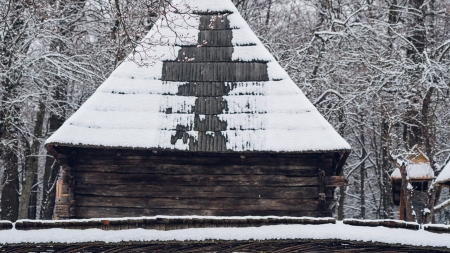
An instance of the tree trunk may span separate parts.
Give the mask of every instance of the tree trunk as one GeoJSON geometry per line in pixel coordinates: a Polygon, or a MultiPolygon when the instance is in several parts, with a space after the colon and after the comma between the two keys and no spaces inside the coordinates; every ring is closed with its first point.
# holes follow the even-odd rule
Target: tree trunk
{"type": "MultiPolygon", "coordinates": [[[[411,184],[407,178],[406,164],[405,166],[404,162],[399,168],[401,173],[402,181],[402,188],[403,202],[404,200],[406,214],[405,215],[405,221],[409,221],[410,222],[414,221],[412,205],[411,196],[411,191],[408,186],[411,184]]],[[[404,210],[400,210],[401,213],[404,210]]]]}
{"type": "MultiPolygon", "coordinates": [[[[59,164],[56,161],[51,154],[47,153],[44,172],[43,185],[43,195],[40,215],[41,219],[47,220],[51,220],[53,217],[54,208],[55,204],[56,190],[56,183],[60,168],[59,164]]],[[[61,126],[64,121],[64,119],[52,113],[49,120],[49,133],[53,133],[61,126]]],[[[60,97],[59,91],[55,95],[56,97],[60,97]]]]}
{"type": "Polygon", "coordinates": [[[366,212],[365,203],[365,172],[366,174],[365,167],[365,159],[367,155],[366,153],[365,144],[365,137],[363,133],[360,135],[361,139],[361,145],[363,145],[362,150],[362,154],[361,154],[363,161],[360,166],[360,215],[361,219],[364,219],[366,215],[365,210],[366,212]]]}
{"type": "MultiPolygon", "coordinates": [[[[391,218],[392,202],[392,187],[390,178],[389,167],[389,159],[387,153],[388,149],[385,141],[383,141],[382,148],[381,153],[382,151],[381,157],[382,161],[381,164],[382,184],[383,200],[382,198],[383,208],[383,213],[382,217],[385,219],[391,218]]],[[[385,140],[388,138],[388,134],[389,128],[388,124],[384,118],[382,125],[382,139],[385,140]]]]}
{"type": "Polygon", "coordinates": [[[40,102],[38,111],[36,116],[32,144],[28,153],[26,168],[22,185],[22,191],[20,199],[19,214],[19,219],[27,219],[29,211],[28,208],[29,207],[31,191],[38,166],[38,156],[41,143],[39,139],[41,137],[42,133],[43,126],[45,114],[45,108],[44,103],[40,102]]]}
{"type": "MultiPolygon", "coordinates": [[[[53,217],[55,203],[56,189],[56,183],[60,168],[59,166],[51,154],[47,153],[45,164],[43,182],[43,195],[41,205],[40,218],[46,220],[51,220],[53,217]]],[[[64,104],[66,100],[66,85],[60,85],[53,91],[52,98],[54,102],[52,106],[54,108],[63,109],[58,113],[50,112],[48,133],[51,134],[55,132],[64,123],[66,112],[64,108],[64,104]]],[[[63,16],[75,15],[82,10],[87,0],[81,0],[73,1],[65,0],[55,3],[55,7],[64,12],[63,16]]],[[[69,37],[73,32],[75,28],[72,23],[66,23],[60,27],[58,32],[62,35],[69,37]]],[[[54,41],[51,46],[55,50],[63,51],[67,49],[66,45],[58,41],[54,41]]],[[[115,30],[111,31],[114,35],[115,30]]],[[[117,23],[117,30],[119,27],[117,23]]],[[[65,83],[62,80],[61,83],[65,83]]]]}
{"type": "Polygon", "coordinates": [[[268,27],[270,23],[271,9],[272,4],[272,0],[268,0],[268,8],[266,16],[265,25],[267,30],[267,26],[268,27]]]}
{"type": "Polygon", "coordinates": [[[16,221],[18,217],[19,199],[19,161],[18,154],[20,151],[20,142],[23,138],[17,129],[20,124],[20,118],[21,107],[18,103],[12,104],[7,104],[19,96],[18,92],[20,84],[18,81],[20,74],[15,71],[10,71],[18,52],[22,41],[25,35],[22,31],[24,25],[24,21],[20,15],[25,7],[23,2],[10,2],[11,11],[8,16],[3,17],[6,22],[11,21],[11,26],[5,26],[2,32],[2,36],[0,65],[3,73],[10,72],[6,75],[0,77],[1,90],[0,113],[0,137],[2,141],[0,148],[0,159],[3,163],[4,173],[1,184],[2,188],[1,207],[1,219],[5,220],[16,221]],[[11,81],[12,76],[15,80],[15,82],[11,81]]]}
{"type": "Polygon", "coordinates": [[[28,212],[28,219],[32,219],[33,220],[37,218],[37,199],[38,191],[39,189],[37,185],[38,177],[38,173],[35,173],[33,182],[33,186],[31,190],[30,197],[28,212]]]}
{"type": "Polygon", "coordinates": [[[18,162],[18,158],[15,152],[10,149],[5,150],[2,158],[4,165],[5,170],[2,185],[3,185],[1,203],[1,220],[7,220],[15,222],[18,218],[19,200],[19,183],[18,162]]]}

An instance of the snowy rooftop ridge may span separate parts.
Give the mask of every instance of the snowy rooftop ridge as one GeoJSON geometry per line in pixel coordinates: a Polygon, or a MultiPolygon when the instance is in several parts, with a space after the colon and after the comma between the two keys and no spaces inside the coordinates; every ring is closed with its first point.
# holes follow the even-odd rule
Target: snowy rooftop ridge
{"type": "Polygon", "coordinates": [[[436,182],[438,184],[444,184],[449,182],[450,180],[450,163],[448,163],[440,173],[436,179],[435,183],[436,182]]]}
{"type": "MultiPolygon", "coordinates": [[[[410,163],[406,165],[407,176],[408,174],[409,179],[414,180],[433,180],[434,178],[434,172],[430,164],[428,163],[410,163]]],[[[396,168],[392,174],[390,179],[397,180],[401,180],[401,176],[400,169],[396,168]]]]}
{"type": "Polygon", "coordinates": [[[97,90],[64,125],[46,141],[46,145],[62,145],[82,147],[97,147],[219,152],[292,152],[348,151],[351,147],[320,114],[252,31],[230,0],[175,0],[169,10],[173,11],[158,20],[134,54],[128,57],[149,66],[141,67],[131,61],[124,61],[97,90]],[[210,13],[225,13],[212,18],[210,13]]]}

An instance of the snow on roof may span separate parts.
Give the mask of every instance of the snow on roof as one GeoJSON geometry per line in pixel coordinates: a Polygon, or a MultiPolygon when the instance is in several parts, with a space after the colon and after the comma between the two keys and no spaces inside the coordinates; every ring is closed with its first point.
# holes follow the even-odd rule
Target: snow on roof
{"type": "Polygon", "coordinates": [[[444,184],[450,181],[450,163],[448,163],[440,173],[437,178],[436,181],[437,184],[444,184]]]}
{"type": "Polygon", "coordinates": [[[153,230],[135,229],[116,231],[108,231],[97,229],[78,230],[62,229],[50,229],[30,231],[10,230],[0,231],[0,244],[29,244],[67,243],[67,244],[92,242],[113,243],[127,242],[182,241],[227,240],[262,240],[291,239],[310,239],[325,240],[330,239],[406,245],[417,246],[450,247],[450,235],[433,233],[422,230],[417,231],[402,229],[396,229],[381,227],[363,227],[346,225],[339,221],[335,224],[315,225],[279,225],[256,227],[234,228],[199,228],[165,231],[153,230]]]}
{"type": "MultiPolygon", "coordinates": [[[[406,167],[407,174],[410,180],[430,180],[434,179],[434,172],[429,163],[409,163],[406,167]]],[[[401,180],[401,174],[399,168],[396,168],[392,174],[391,179],[397,180],[401,180]]]]}
{"type": "MultiPolygon", "coordinates": [[[[83,105],[47,141],[47,145],[62,145],[86,147],[95,147],[161,149],[225,152],[230,151],[260,151],[295,152],[349,150],[350,146],[321,115],[264,46],[245,21],[230,0],[175,0],[169,13],[158,20],[146,37],[143,44],[137,48],[133,54],[129,56],[133,61],[124,61],[83,105]],[[214,50],[232,48],[232,55],[225,63],[214,59],[204,60],[178,56],[181,49],[211,50],[210,44],[199,39],[202,32],[215,32],[211,29],[201,28],[201,13],[225,13],[218,16],[228,22],[232,36],[228,46],[216,46],[214,50]],[[193,82],[188,80],[170,80],[164,75],[173,64],[183,65],[202,64],[201,80],[193,82]],[[217,63],[219,72],[226,65],[247,63],[250,68],[244,74],[241,67],[237,67],[226,76],[231,80],[212,79],[202,80],[218,74],[213,70],[206,71],[207,67],[217,63]],[[239,81],[234,80],[239,76],[252,76],[257,66],[263,66],[258,80],[247,77],[239,81]],[[210,94],[201,94],[200,87],[206,87],[210,94]],[[134,61],[141,63],[144,67],[138,65],[134,61]],[[210,95],[223,92],[218,95],[210,95]]],[[[176,78],[183,76],[177,73],[176,78]]],[[[224,36],[217,36],[222,40],[224,36]]]]}

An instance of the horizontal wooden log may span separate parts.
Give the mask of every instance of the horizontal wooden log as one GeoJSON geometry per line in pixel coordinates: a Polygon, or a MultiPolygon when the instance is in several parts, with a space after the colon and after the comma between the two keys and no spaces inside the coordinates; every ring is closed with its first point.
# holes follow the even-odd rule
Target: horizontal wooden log
{"type": "Polygon", "coordinates": [[[55,202],[56,205],[70,205],[70,201],[68,193],[67,195],[59,196],[56,197],[55,202]]]}
{"type": "Polygon", "coordinates": [[[9,221],[0,221],[0,230],[9,230],[13,228],[13,223],[9,221]]]}
{"type": "Polygon", "coordinates": [[[108,155],[78,155],[76,165],[139,165],[141,166],[157,164],[176,164],[188,166],[189,165],[217,165],[221,167],[228,165],[264,165],[287,166],[295,165],[296,166],[309,166],[313,165],[316,166],[317,162],[316,157],[294,158],[271,158],[270,156],[264,157],[254,157],[241,154],[240,156],[226,157],[187,157],[167,156],[163,157],[157,156],[129,156],[123,155],[119,156],[115,155],[114,156],[108,155]]]}
{"type": "Polygon", "coordinates": [[[164,62],[163,66],[162,81],[179,81],[190,82],[201,81],[224,82],[257,81],[269,81],[266,63],[256,62],[210,62],[206,63],[188,62],[164,62]]]}
{"type": "Polygon", "coordinates": [[[153,165],[142,166],[130,165],[80,165],[76,166],[76,171],[81,172],[93,172],[114,173],[137,174],[154,174],[177,175],[191,175],[195,174],[218,175],[222,174],[231,175],[240,175],[244,174],[261,175],[275,175],[298,176],[314,176],[318,175],[318,169],[313,165],[247,165],[224,165],[220,167],[215,167],[204,165],[192,165],[188,166],[179,164],[157,164],[153,165]]]}
{"type": "Polygon", "coordinates": [[[311,186],[318,186],[319,182],[318,177],[290,177],[275,175],[198,175],[170,175],[148,174],[130,174],[108,173],[94,173],[78,172],[76,175],[76,179],[77,185],[102,184],[118,185],[122,184],[143,185],[167,185],[190,186],[213,186],[217,185],[224,186],[256,186],[273,187],[278,186],[283,187],[294,186],[292,187],[311,186]]]}
{"type": "Polygon", "coordinates": [[[402,228],[414,230],[418,230],[420,227],[419,223],[413,222],[407,222],[400,220],[365,220],[349,219],[345,219],[344,218],[343,223],[347,225],[357,226],[361,226],[374,227],[380,226],[392,228],[402,228]]]}
{"type": "MultiPolygon", "coordinates": [[[[81,195],[95,197],[99,196],[104,197],[135,197],[158,198],[164,197],[171,198],[183,198],[188,197],[209,198],[215,197],[220,198],[236,198],[257,199],[261,198],[266,199],[317,199],[319,194],[319,187],[246,187],[242,186],[238,187],[214,186],[199,186],[191,187],[171,185],[167,186],[135,185],[78,185],[75,189],[77,197],[81,195]]],[[[326,194],[327,198],[332,199],[334,194],[333,189],[327,189],[326,194]]]]}
{"type": "Polygon", "coordinates": [[[77,196],[77,203],[78,207],[116,207],[139,208],[164,209],[169,209],[173,208],[180,209],[197,209],[220,210],[232,210],[236,209],[245,210],[277,210],[281,211],[285,210],[294,211],[298,210],[307,211],[318,211],[318,200],[312,199],[251,199],[229,198],[143,198],[117,197],[93,197],[77,196]]]}
{"type": "Polygon", "coordinates": [[[55,204],[54,213],[55,215],[55,219],[66,219],[70,218],[70,205],[61,205],[55,204]]]}
{"type": "Polygon", "coordinates": [[[424,230],[427,231],[437,233],[450,233],[450,226],[446,225],[448,226],[439,225],[428,224],[424,225],[424,230]]]}
{"type": "MultiPolygon", "coordinates": [[[[109,218],[152,216],[161,215],[188,215],[211,216],[246,216],[250,215],[257,216],[286,216],[301,217],[303,216],[316,217],[320,216],[318,212],[292,211],[282,210],[284,211],[262,210],[238,210],[240,209],[232,210],[209,210],[201,209],[197,210],[189,209],[150,209],[128,208],[98,207],[78,207],[78,218],[103,218],[107,217],[109,218]]],[[[327,212],[326,216],[332,216],[331,212],[327,212]]]]}
{"type": "MultiPolygon", "coordinates": [[[[34,230],[58,228],[63,229],[92,229],[115,230],[121,230],[141,228],[146,229],[168,230],[194,228],[229,227],[255,227],[271,225],[280,225],[303,224],[303,225],[336,224],[335,218],[327,218],[319,219],[307,217],[295,218],[284,218],[280,217],[274,218],[244,218],[236,219],[223,217],[219,219],[206,217],[198,218],[181,218],[176,217],[172,218],[138,218],[108,219],[101,219],[82,220],[72,219],[69,221],[49,222],[37,220],[22,220],[15,223],[16,230],[34,230]]],[[[12,222],[8,224],[12,228],[12,222]]],[[[0,221],[0,231],[2,223],[0,221]]]]}
{"type": "Polygon", "coordinates": [[[348,181],[342,176],[331,176],[326,178],[326,184],[328,187],[335,186],[335,187],[339,186],[343,186],[347,185],[348,181]]]}
{"type": "Polygon", "coordinates": [[[239,157],[245,153],[246,157],[259,158],[306,158],[308,157],[317,158],[324,154],[327,157],[333,157],[334,152],[323,153],[311,152],[296,152],[298,153],[290,152],[285,153],[283,152],[239,152],[217,153],[204,153],[183,151],[165,150],[143,149],[129,149],[107,148],[90,148],[86,147],[82,148],[76,147],[58,146],[58,152],[66,153],[70,153],[74,151],[77,153],[77,157],[84,155],[104,155],[102,156],[116,155],[117,151],[121,151],[122,156],[148,156],[171,157],[200,157],[204,158],[217,157],[215,158],[224,157],[239,157]]]}

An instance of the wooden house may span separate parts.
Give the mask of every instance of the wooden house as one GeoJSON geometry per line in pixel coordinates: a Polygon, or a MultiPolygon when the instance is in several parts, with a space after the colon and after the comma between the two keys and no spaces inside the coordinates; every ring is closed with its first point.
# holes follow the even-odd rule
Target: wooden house
{"type": "MultiPolygon", "coordinates": [[[[416,145],[412,151],[413,154],[408,156],[407,159],[406,169],[412,189],[412,197],[411,199],[413,207],[413,211],[415,212],[417,221],[420,223],[422,219],[422,211],[426,208],[427,192],[428,189],[434,179],[434,171],[432,168],[428,158],[416,145]]],[[[402,181],[401,173],[399,168],[394,170],[391,176],[393,199],[394,204],[399,206],[400,213],[399,217],[400,221],[405,219],[405,205],[401,191],[402,181]]]]}
{"type": "Polygon", "coordinates": [[[176,0],[154,26],[142,43],[130,57],[135,61],[124,61],[65,124],[47,140],[46,147],[55,156],[62,167],[63,173],[59,183],[55,219],[110,217],[127,217],[161,215],[217,215],[234,216],[247,215],[332,216],[331,210],[335,203],[334,188],[345,183],[341,172],[351,147],[319,113],[254,34],[230,0],[193,0],[187,4],[176,0]]]}

